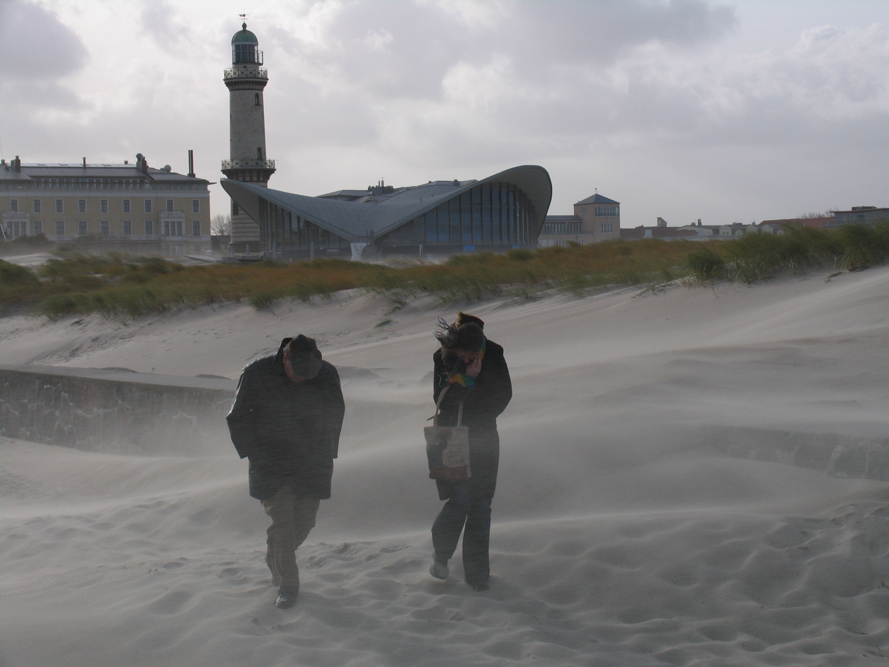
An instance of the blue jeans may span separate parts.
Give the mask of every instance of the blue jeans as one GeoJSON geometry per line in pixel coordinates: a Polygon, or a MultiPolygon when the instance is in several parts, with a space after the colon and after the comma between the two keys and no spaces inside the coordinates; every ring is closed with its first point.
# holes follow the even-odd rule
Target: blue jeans
{"type": "Polygon", "coordinates": [[[467,483],[458,481],[454,486],[454,491],[435,520],[432,527],[432,537],[436,560],[445,564],[454,555],[462,531],[463,535],[463,562],[466,582],[472,585],[487,584],[489,577],[489,543],[491,519],[491,498],[471,499],[467,483]]]}

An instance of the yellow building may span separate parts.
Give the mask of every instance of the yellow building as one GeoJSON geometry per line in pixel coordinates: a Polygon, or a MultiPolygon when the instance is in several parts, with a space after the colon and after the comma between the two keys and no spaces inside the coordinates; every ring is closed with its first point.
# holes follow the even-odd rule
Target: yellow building
{"type": "Polygon", "coordinates": [[[545,247],[572,243],[587,244],[610,240],[620,239],[621,234],[620,211],[620,203],[598,194],[596,194],[574,204],[574,215],[547,215],[538,239],[538,246],[545,247]]]}
{"type": "Polygon", "coordinates": [[[82,164],[22,164],[18,156],[9,162],[0,161],[0,232],[4,240],[43,234],[55,242],[72,242],[78,239],[88,239],[108,249],[173,256],[205,252],[211,248],[209,182],[195,177],[189,151],[189,175],[173,173],[168,165],[161,169],[149,168],[146,159],[138,153],[135,165],[87,164],[85,158],[82,164]]]}

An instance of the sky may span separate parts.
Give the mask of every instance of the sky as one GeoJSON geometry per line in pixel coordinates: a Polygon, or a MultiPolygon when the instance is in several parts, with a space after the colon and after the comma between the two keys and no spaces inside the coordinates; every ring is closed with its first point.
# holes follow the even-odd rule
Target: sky
{"type": "Polygon", "coordinates": [[[36,163],[121,163],[143,153],[151,166],[188,172],[188,149],[194,149],[196,174],[211,181],[212,213],[228,213],[228,200],[219,184],[221,160],[228,158],[228,93],[221,76],[231,62],[230,38],[240,28],[242,12],[259,40],[269,78],[265,94],[267,156],[277,163],[269,187],[305,195],[364,188],[381,180],[398,187],[435,180],[480,179],[521,164],[544,166],[554,183],[550,214],[571,214],[573,204],[597,192],[621,203],[622,227],[653,226],[659,216],[675,227],[701,219],[704,224],[748,223],[862,205],[889,206],[889,2],[878,0],[327,0],[0,0],[0,157],[36,163]]]}

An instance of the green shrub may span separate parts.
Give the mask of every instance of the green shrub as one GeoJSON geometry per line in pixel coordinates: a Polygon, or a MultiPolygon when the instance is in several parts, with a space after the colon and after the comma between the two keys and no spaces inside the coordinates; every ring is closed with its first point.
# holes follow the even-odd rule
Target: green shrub
{"type": "Polygon", "coordinates": [[[718,252],[711,246],[706,246],[690,253],[686,258],[685,265],[690,275],[700,282],[707,282],[720,279],[725,276],[726,262],[718,252]]]}
{"type": "Polygon", "coordinates": [[[40,284],[39,278],[29,269],[0,259],[0,286],[9,287],[34,287],[40,284]]]}

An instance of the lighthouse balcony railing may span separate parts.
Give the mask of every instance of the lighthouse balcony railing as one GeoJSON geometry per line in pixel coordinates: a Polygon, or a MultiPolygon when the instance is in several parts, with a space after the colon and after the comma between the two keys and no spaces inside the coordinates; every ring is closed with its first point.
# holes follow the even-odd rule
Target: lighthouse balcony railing
{"type": "Polygon", "coordinates": [[[266,69],[254,66],[241,66],[233,68],[224,69],[224,79],[252,78],[253,79],[268,79],[268,73],[266,69]]]}
{"type": "Polygon", "coordinates": [[[234,160],[223,160],[221,169],[224,171],[234,169],[268,169],[275,170],[275,160],[259,159],[236,159],[234,160]]]}

